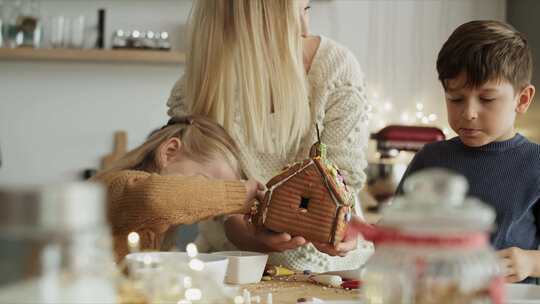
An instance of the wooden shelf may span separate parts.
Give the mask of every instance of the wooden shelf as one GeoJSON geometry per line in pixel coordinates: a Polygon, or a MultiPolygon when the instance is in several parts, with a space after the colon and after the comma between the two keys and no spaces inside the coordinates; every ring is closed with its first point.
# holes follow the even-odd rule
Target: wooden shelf
{"type": "Polygon", "coordinates": [[[122,62],[158,64],[183,64],[185,61],[185,54],[180,52],[168,51],[136,50],[109,50],[87,49],[42,49],[20,48],[10,49],[12,48],[0,48],[0,60],[44,61],[61,61],[84,62],[115,62],[122,63],[122,62]]]}

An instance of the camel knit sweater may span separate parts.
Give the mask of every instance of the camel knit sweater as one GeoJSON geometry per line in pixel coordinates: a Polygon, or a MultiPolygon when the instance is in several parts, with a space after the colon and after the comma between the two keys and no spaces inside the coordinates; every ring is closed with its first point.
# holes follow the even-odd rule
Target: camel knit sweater
{"type": "MultiPolygon", "coordinates": [[[[311,126],[319,125],[322,140],[328,147],[328,158],[337,165],[345,176],[348,184],[358,193],[366,179],[363,169],[367,166],[365,154],[368,138],[368,113],[369,109],[363,75],[354,55],[344,47],[325,37],[321,37],[321,41],[307,76],[312,121],[311,126]]],[[[250,177],[265,182],[281,171],[284,166],[305,159],[309,154],[310,147],[317,139],[315,126],[303,137],[299,151],[292,151],[286,156],[260,152],[246,144],[240,117],[236,117],[234,130],[228,130],[241,148],[240,160],[243,168],[250,177]]],[[[365,252],[353,251],[345,257],[332,257],[318,251],[310,244],[294,250],[290,250],[282,253],[274,253],[270,255],[270,262],[298,269],[309,269],[316,272],[354,268],[361,265],[367,258],[365,252]]],[[[235,247],[226,239],[222,224],[213,220],[200,225],[200,236],[198,240],[201,249],[214,250],[227,250],[235,247]]],[[[188,105],[184,102],[184,81],[182,77],[173,88],[167,103],[170,117],[190,114],[188,105]]],[[[360,247],[369,246],[361,242],[360,247]]]]}
{"type": "Polygon", "coordinates": [[[209,180],[201,176],[161,175],[139,171],[124,170],[105,174],[93,180],[103,183],[107,190],[108,217],[112,230],[115,255],[119,261],[128,253],[127,242],[127,235],[134,230],[140,235],[140,246],[142,250],[160,250],[166,233],[171,228],[183,224],[190,224],[213,216],[243,212],[246,198],[246,187],[241,181],[234,181],[209,180]]]}

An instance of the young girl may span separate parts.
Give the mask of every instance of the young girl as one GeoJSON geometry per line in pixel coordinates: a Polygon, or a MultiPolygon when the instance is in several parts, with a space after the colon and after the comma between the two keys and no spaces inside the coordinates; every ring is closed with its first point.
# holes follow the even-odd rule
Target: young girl
{"type": "Polygon", "coordinates": [[[167,233],[178,225],[189,224],[214,216],[235,213],[246,213],[252,202],[260,193],[262,185],[253,180],[241,181],[241,173],[236,156],[239,150],[231,137],[218,124],[207,118],[196,116],[184,116],[171,119],[162,129],[155,133],[142,145],[128,153],[110,168],[96,176],[93,180],[104,183],[108,192],[108,217],[112,227],[115,254],[119,261],[127,254],[127,235],[133,231],[139,233],[141,250],[156,250],[163,249],[163,241],[167,233]]]}

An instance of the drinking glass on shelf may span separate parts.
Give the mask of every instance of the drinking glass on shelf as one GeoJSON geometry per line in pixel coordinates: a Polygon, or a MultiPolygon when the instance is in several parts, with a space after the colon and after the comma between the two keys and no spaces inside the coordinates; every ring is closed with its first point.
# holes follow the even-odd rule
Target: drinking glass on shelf
{"type": "Polygon", "coordinates": [[[12,1],[8,2],[4,2],[2,9],[3,11],[2,13],[4,20],[4,36],[5,46],[11,48],[15,48],[19,46],[23,43],[23,34],[18,25],[18,19],[21,12],[22,3],[19,1],[12,1]]]}
{"type": "Polygon", "coordinates": [[[71,18],[70,23],[71,26],[69,46],[72,48],[83,48],[84,44],[85,32],[85,18],[83,15],[71,18]]]}
{"type": "Polygon", "coordinates": [[[0,48],[3,47],[3,21],[5,17],[4,14],[4,4],[2,0],[0,0],[0,48]]]}
{"type": "MultiPolygon", "coordinates": [[[[2,16],[0,15],[0,48],[3,47],[3,33],[2,18],[1,18],[2,16]]],[[[0,13],[1,15],[1,11],[0,9],[0,13]]],[[[0,4],[1,6],[1,2],[0,4]]]]}
{"type": "Polygon", "coordinates": [[[63,16],[56,16],[51,19],[50,32],[49,34],[50,38],[50,43],[53,48],[62,48],[64,45],[64,37],[65,17],[63,16]]]}

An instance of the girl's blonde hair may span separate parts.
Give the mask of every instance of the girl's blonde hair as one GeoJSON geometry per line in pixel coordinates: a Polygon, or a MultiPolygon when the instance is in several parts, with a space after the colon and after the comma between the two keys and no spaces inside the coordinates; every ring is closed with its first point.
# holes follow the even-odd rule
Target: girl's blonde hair
{"type": "Polygon", "coordinates": [[[300,12],[297,1],[286,0],[196,0],[190,21],[190,44],[187,57],[185,94],[192,113],[208,116],[224,126],[226,130],[231,131],[235,113],[239,112],[244,126],[246,142],[260,151],[284,154],[293,149],[297,149],[302,138],[307,132],[311,115],[309,106],[305,71],[303,65],[300,12]]]}
{"type": "Polygon", "coordinates": [[[240,154],[238,148],[234,141],[222,127],[210,119],[196,115],[171,118],[166,126],[152,134],[148,140],[143,144],[127,153],[109,168],[99,174],[100,175],[114,171],[125,170],[139,170],[154,173],[159,173],[162,167],[157,156],[158,151],[162,144],[174,137],[179,138],[182,143],[181,150],[184,156],[194,161],[201,163],[214,160],[221,157],[226,160],[236,173],[239,178],[242,176],[240,166],[237,157],[240,154]]]}

